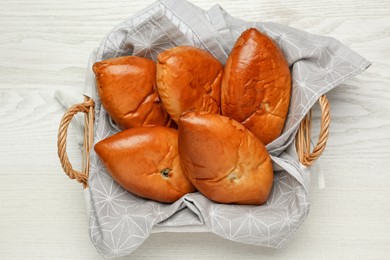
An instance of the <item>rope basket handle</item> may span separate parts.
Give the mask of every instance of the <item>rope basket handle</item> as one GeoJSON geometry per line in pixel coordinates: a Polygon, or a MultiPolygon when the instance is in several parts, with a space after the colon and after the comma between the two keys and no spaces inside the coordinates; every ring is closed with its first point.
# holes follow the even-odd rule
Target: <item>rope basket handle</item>
{"type": "Polygon", "coordinates": [[[295,143],[299,161],[306,166],[311,166],[320,156],[325,149],[329,134],[330,120],[330,108],[329,103],[325,95],[323,95],[318,100],[321,110],[321,123],[319,137],[317,143],[311,152],[311,135],[312,115],[312,111],[310,111],[301,122],[296,136],[295,143]]]}
{"type": "Polygon", "coordinates": [[[58,155],[64,172],[68,175],[70,179],[75,179],[79,182],[83,184],[84,188],[88,187],[89,161],[89,153],[93,143],[93,135],[94,113],[94,102],[90,97],[85,96],[83,103],[77,104],[68,109],[62,118],[60,124],[58,132],[58,139],[57,143],[58,151],[58,155]],[[67,141],[67,135],[68,127],[71,121],[75,115],[80,112],[85,113],[84,120],[85,122],[84,131],[83,152],[82,157],[82,170],[80,171],[74,170],[70,162],[66,151],[67,141]]]}

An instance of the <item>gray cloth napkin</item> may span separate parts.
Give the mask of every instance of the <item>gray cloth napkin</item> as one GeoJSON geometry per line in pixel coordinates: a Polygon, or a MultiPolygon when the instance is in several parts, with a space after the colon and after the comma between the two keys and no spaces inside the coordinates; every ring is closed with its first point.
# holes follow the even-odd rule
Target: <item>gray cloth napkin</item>
{"type": "Polygon", "coordinates": [[[281,48],[291,68],[293,81],[291,102],[285,127],[282,135],[267,146],[274,164],[275,176],[274,184],[269,200],[262,206],[229,205],[212,202],[199,193],[187,194],[173,204],[165,204],[143,199],[124,190],[110,177],[96,154],[92,151],[89,184],[88,201],[90,201],[89,224],[90,237],[99,252],[106,257],[129,255],[148,238],[151,232],[166,231],[208,231],[233,241],[262,246],[278,248],[284,246],[291,236],[303,222],[309,211],[309,169],[301,165],[296,158],[293,142],[300,121],[315,103],[319,97],[345,80],[365,70],[371,64],[335,39],[314,35],[286,26],[274,23],[248,22],[234,18],[217,5],[206,11],[197,7],[186,1],[162,0],[153,4],[114,28],[105,38],[98,49],[91,55],[84,94],[91,97],[96,101],[95,134],[94,139],[95,143],[117,132],[97,96],[93,73],[91,69],[93,62],[125,55],[133,55],[145,57],[155,60],[159,52],[178,45],[191,45],[207,50],[224,64],[235,41],[246,28],[254,27],[270,36],[281,48]]]}

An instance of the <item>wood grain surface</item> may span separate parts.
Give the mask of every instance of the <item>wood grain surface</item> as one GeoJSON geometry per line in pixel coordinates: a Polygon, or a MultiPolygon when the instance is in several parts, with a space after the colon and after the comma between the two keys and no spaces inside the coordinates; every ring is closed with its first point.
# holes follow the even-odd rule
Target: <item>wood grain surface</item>
{"type": "MultiPolygon", "coordinates": [[[[390,1],[384,0],[309,1],[233,0],[222,1],[192,0],[194,4],[206,9],[218,3],[234,16],[248,20],[277,22],[318,34],[333,36],[374,63],[367,71],[348,81],[329,93],[332,116],[331,132],[327,149],[313,170],[311,208],[308,218],[285,248],[278,250],[245,245],[227,241],[212,234],[168,233],[154,234],[127,259],[359,259],[390,259],[390,1]],[[318,189],[318,171],[325,175],[326,189],[318,189]]],[[[68,179],[62,171],[57,157],[56,142],[58,126],[64,110],[54,97],[55,90],[61,90],[82,100],[81,96],[89,54],[112,27],[154,1],[149,0],[115,1],[80,0],[56,1],[48,0],[0,0],[0,259],[101,259],[89,239],[86,214],[81,185],[68,179]]],[[[81,167],[79,145],[72,125],[68,139],[68,154],[76,169],[81,167]]],[[[316,123],[319,115],[317,108],[315,115],[316,123]]]]}

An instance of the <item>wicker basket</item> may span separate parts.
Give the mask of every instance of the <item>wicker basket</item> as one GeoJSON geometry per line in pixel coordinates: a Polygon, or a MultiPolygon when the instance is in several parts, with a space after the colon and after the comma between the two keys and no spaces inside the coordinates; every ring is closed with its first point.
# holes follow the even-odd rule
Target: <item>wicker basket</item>
{"type": "MultiPolygon", "coordinates": [[[[89,165],[89,154],[93,144],[94,108],[94,101],[85,95],[85,100],[83,103],[74,105],[66,111],[60,123],[58,135],[58,155],[63,169],[70,179],[75,179],[79,182],[82,183],[84,188],[88,187],[89,165]],[[73,117],[80,112],[85,114],[84,140],[83,144],[82,167],[81,171],[74,170],[70,162],[66,151],[67,139],[67,133],[68,127],[73,117]]],[[[319,137],[316,145],[311,150],[311,128],[312,122],[311,109],[310,111],[301,122],[295,139],[295,144],[298,157],[300,163],[306,166],[311,166],[320,156],[325,149],[329,133],[330,119],[330,110],[329,103],[325,95],[323,95],[318,100],[321,110],[321,123],[319,137]]]]}
{"type": "Polygon", "coordinates": [[[329,133],[330,117],[329,104],[325,94],[346,80],[365,70],[371,64],[359,55],[333,38],[310,34],[306,32],[276,23],[243,21],[230,15],[218,5],[206,11],[184,0],[160,0],[126,20],[112,29],[90,56],[84,92],[86,96],[83,103],[72,106],[65,114],[60,124],[58,136],[58,153],[62,167],[69,178],[74,179],[83,184],[84,188],[83,192],[86,202],[89,217],[89,232],[92,243],[101,254],[106,257],[129,255],[148,238],[151,233],[164,232],[209,232],[231,241],[259,246],[277,248],[284,247],[308,215],[310,207],[310,166],[320,157],[326,146],[329,133]],[[156,60],[161,51],[180,45],[190,45],[210,51],[221,63],[225,63],[232,46],[242,31],[253,27],[266,34],[275,40],[283,52],[290,66],[293,80],[289,115],[283,134],[268,146],[269,152],[273,161],[275,177],[270,196],[266,203],[257,207],[216,203],[197,193],[187,194],[172,204],[163,204],[135,196],[122,188],[111,177],[92,148],[94,143],[118,131],[111,123],[107,114],[99,100],[92,66],[95,62],[121,56],[134,55],[156,60]],[[84,140],[81,171],[73,169],[66,152],[67,129],[74,115],[80,112],[85,113],[84,140]],[[321,109],[321,123],[317,142],[312,143],[312,107],[317,101],[321,109]]]}

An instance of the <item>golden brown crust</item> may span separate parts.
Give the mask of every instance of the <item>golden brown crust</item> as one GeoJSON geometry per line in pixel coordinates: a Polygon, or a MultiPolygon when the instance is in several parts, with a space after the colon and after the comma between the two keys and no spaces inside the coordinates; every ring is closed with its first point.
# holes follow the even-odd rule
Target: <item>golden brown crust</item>
{"type": "Polygon", "coordinates": [[[142,197],[162,202],[170,203],[174,202],[187,193],[194,192],[195,188],[191,184],[182,171],[178,150],[178,135],[176,130],[170,128],[158,126],[150,127],[137,127],[125,130],[107,138],[97,143],[94,148],[109,173],[122,187],[131,192],[142,197]]]}
{"type": "Polygon", "coordinates": [[[134,56],[127,56],[123,57],[114,58],[95,63],[93,67],[96,77],[98,88],[98,93],[103,106],[111,117],[120,127],[125,129],[136,126],[153,125],[169,125],[169,117],[162,104],[158,95],[156,84],[156,66],[154,62],[148,59],[134,56]]]}
{"type": "Polygon", "coordinates": [[[179,152],[181,159],[181,163],[184,172],[196,188],[208,198],[221,203],[254,204],[256,205],[263,204],[267,199],[271,190],[273,181],[273,173],[271,159],[264,145],[249,131],[241,124],[230,118],[219,115],[200,112],[187,112],[180,117],[179,124],[179,152]]]}
{"type": "Polygon", "coordinates": [[[283,129],[289,106],[291,90],[291,77],[289,67],[282,53],[275,43],[267,36],[252,28],[245,31],[238,39],[230,54],[225,66],[221,89],[221,104],[222,114],[232,118],[240,122],[250,130],[265,144],[270,143],[280,135],[283,129]]]}
{"type": "Polygon", "coordinates": [[[162,101],[167,111],[173,120],[177,122],[181,113],[190,110],[197,110],[206,111],[212,113],[220,113],[220,86],[222,78],[223,67],[218,60],[214,58],[211,54],[203,50],[189,46],[179,46],[163,52],[159,54],[157,66],[157,81],[158,91],[162,101]]]}

